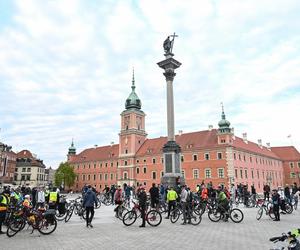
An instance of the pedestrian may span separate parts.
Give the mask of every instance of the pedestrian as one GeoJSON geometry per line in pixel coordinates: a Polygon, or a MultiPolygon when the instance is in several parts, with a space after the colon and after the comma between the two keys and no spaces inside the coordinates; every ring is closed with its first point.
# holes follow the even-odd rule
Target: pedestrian
{"type": "Polygon", "coordinates": [[[157,208],[159,203],[159,191],[158,186],[157,188],[154,182],[152,185],[152,186],[149,191],[150,195],[151,205],[152,208],[157,208]]]}
{"type": "Polygon", "coordinates": [[[147,204],[147,195],[145,191],[145,189],[143,186],[140,190],[140,192],[138,196],[139,204],[140,212],[141,210],[142,225],[138,226],[141,227],[145,227],[146,216],[147,204]]]}
{"type": "Polygon", "coordinates": [[[176,192],[173,187],[171,187],[167,194],[168,210],[168,214],[166,218],[167,219],[169,219],[170,214],[171,210],[171,209],[175,209],[176,199],[177,201],[178,196],[176,192]]]}
{"type": "Polygon", "coordinates": [[[116,206],[117,204],[117,206],[114,210],[116,214],[115,215],[118,219],[118,212],[120,205],[121,207],[122,201],[122,190],[120,185],[119,185],[117,190],[115,191],[114,198],[114,202],[116,206]]]}
{"type": "Polygon", "coordinates": [[[37,207],[40,208],[44,208],[45,200],[45,194],[42,188],[39,188],[37,191],[37,207]]]}
{"type": "Polygon", "coordinates": [[[268,199],[266,200],[270,201],[269,200],[270,186],[266,184],[266,186],[265,184],[263,189],[264,193],[264,200],[268,199]]]}
{"type": "Polygon", "coordinates": [[[188,208],[187,199],[188,193],[185,185],[183,185],[182,190],[180,195],[180,199],[182,207],[183,219],[184,220],[182,224],[183,225],[187,224],[186,223],[188,208]]]}
{"type": "Polygon", "coordinates": [[[280,195],[279,195],[277,190],[275,189],[274,188],[272,195],[273,210],[274,216],[275,214],[275,218],[274,221],[280,221],[279,204],[280,206],[280,195]]]}
{"type": "Polygon", "coordinates": [[[98,203],[97,200],[96,195],[92,190],[92,189],[91,185],[89,185],[87,190],[83,198],[83,207],[85,207],[86,213],[86,227],[90,227],[93,228],[93,226],[91,223],[93,219],[94,215],[94,204],[97,208],[98,203]]]}
{"type": "Polygon", "coordinates": [[[9,198],[7,194],[3,192],[0,196],[0,234],[5,234],[2,230],[2,225],[6,217],[7,208],[9,203],[9,198]]]}
{"type": "Polygon", "coordinates": [[[59,200],[59,195],[56,188],[54,187],[52,192],[49,193],[49,209],[55,209],[55,210],[57,209],[57,205],[59,200]]]}

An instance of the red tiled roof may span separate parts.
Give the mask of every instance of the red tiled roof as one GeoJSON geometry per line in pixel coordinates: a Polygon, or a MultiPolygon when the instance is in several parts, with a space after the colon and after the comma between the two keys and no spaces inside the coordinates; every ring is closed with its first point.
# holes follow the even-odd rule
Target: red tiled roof
{"type": "Polygon", "coordinates": [[[27,158],[34,159],[33,155],[32,154],[29,150],[23,150],[17,153],[17,158],[27,158]]]}
{"type": "Polygon", "coordinates": [[[247,143],[241,138],[237,137],[236,136],[234,141],[233,139],[233,145],[236,149],[237,148],[248,151],[252,153],[254,153],[270,157],[278,159],[280,158],[273,152],[266,147],[263,146],[261,147],[257,144],[250,141],[247,141],[247,143]]]}
{"type": "MultiPolygon", "coordinates": [[[[200,149],[209,149],[217,147],[223,147],[226,145],[218,145],[217,136],[217,132],[216,128],[211,130],[199,131],[195,132],[187,133],[180,135],[176,135],[176,142],[182,147],[182,151],[200,149]]],[[[119,152],[119,144],[116,144],[112,146],[106,146],[94,148],[90,148],[83,151],[77,155],[73,156],[71,162],[97,161],[101,160],[114,159],[118,158],[119,152]]],[[[254,153],[273,158],[280,159],[280,157],[276,154],[270,150],[263,146],[261,147],[257,144],[249,141],[245,144],[244,140],[236,136],[232,146],[237,149],[247,151],[250,153],[254,153]]],[[[153,155],[162,154],[162,149],[164,145],[167,141],[167,137],[158,137],[160,138],[146,139],[145,141],[136,154],[137,157],[142,156],[149,154],[153,155]]]]}
{"type": "Polygon", "coordinates": [[[271,150],[281,158],[281,159],[286,160],[294,161],[299,161],[300,159],[300,154],[294,146],[285,146],[283,147],[271,147],[271,150]]]}
{"type": "Polygon", "coordinates": [[[76,162],[95,161],[111,159],[115,159],[118,158],[119,152],[119,144],[115,144],[111,146],[105,146],[93,148],[86,149],[77,155],[73,156],[71,160],[71,162],[76,162]]]}

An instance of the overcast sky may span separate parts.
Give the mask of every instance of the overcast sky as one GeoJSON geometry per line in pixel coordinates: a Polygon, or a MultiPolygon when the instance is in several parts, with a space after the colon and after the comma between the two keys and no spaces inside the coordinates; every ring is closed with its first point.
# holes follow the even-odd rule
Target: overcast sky
{"type": "Polygon", "coordinates": [[[156,63],[164,59],[162,44],[165,38],[175,31],[179,36],[175,41],[174,48],[175,58],[183,64],[176,72],[174,87],[176,131],[190,132],[204,130],[211,124],[216,128],[221,114],[220,102],[224,103],[226,115],[238,137],[244,132],[248,132],[248,139],[255,142],[260,138],[265,143],[270,142],[271,146],[294,145],[300,150],[300,0],[294,0],[163,0],[117,1],[87,0],[16,1],[0,0],[0,140],[12,146],[15,151],[28,149],[44,160],[47,166],[57,167],[61,161],[65,161],[68,148],[73,137],[78,152],[95,145],[107,145],[113,141],[117,144],[120,127],[120,114],[124,109],[125,100],[129,96],[133,66],[135,70],[136,91],[142,102],[142,108],[146,115],[146,129],[149,139],[167,134],[166,117],[166,88],[165,79],[156,63]]]}

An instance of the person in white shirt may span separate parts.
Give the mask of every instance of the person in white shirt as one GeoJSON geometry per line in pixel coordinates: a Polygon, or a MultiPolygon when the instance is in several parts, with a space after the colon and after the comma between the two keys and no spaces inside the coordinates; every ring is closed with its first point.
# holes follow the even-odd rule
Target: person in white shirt
{"type": "Polygon", "coordinates": [[[37,195],[37,206],[38,208],[41,207],[43,208],[45,203],[45,193],[42,188],[38,188],[37,195]]]}

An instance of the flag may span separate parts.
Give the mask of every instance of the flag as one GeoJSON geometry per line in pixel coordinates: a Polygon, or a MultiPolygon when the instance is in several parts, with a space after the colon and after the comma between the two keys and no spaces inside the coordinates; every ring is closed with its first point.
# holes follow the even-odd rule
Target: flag
{"type": "Polygon", "coordinates": [[[287,138],[291,138],[291,134],[290,133],[287,137],[287,138]]]}

